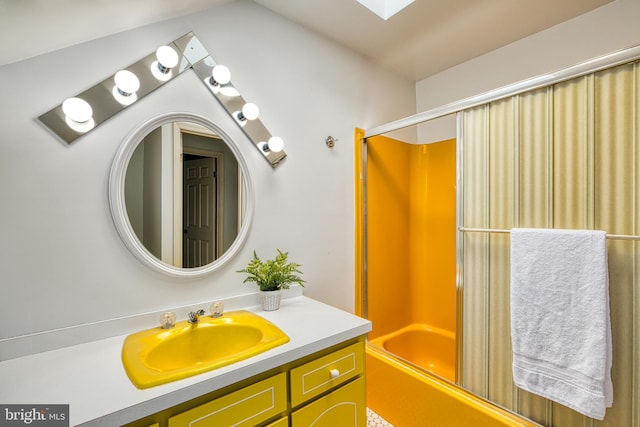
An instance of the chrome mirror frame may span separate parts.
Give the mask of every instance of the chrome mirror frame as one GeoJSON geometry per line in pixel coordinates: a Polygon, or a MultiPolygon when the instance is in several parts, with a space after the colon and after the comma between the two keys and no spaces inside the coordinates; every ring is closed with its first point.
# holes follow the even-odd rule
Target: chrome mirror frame
{"type": "Polygon", "coordinates": [[[220,268],[239,251],[247,239],[254,212],[254,186],[248,166],[236,145],[224,131],[206,118],[192,113],[175,112],[162,114],[143,123],[132,131],[124,140],[118,149],[111,167],[108,192],[111,214],[117,230],[120,236],[131,253],[144,264],[154,270],[169,276],[181,278],[199,278],[220,268]],[[222,256],[211,263],[201,267],[193,268],[186,268],[176,267],[161,261],[146,248],[138,238],[130,222],[125,203],[125,182],[128,164],[135,149],[148,133],[162,125],[177,121],[184,121],[198,124],[209,129],[225,141],[237,159],[238,165],[242,172],[246,195],[246,202],[243,221],[237,236],[232,245],[226,250],[222,256]]]}
{"type": "Polygon", "coordinates": [[[102,123],[141,99],[148,94],[174,79],[187,70],[192,69],[212,94],[220,103],[271,166],[275,168],[287,155],[284,151],[275,152],[264,148],[266,143],[273,136],[259,119],[245,121],[243,125],[234,117],[234,113],[241,110],[246,102],[231,82],[224,84],[225,91],[221,91],[210,83],[211,72],[217,64],[196,36],[191,32],[168,44],[178,55],[178,64],[170,70],[164,81],[154,77],[151,71],[157,64],[155,52],[119,71],[126,70],[138,76],[140,86],[134,94],[137,98],[126,105],[116,100],[115,74],[90,88],[74,96],[88,102],[92,109],[91,124],[84,123],[84,128],[74,130],[68,123],[62,103],[38,117],[38,120],[62,140],[69,144],[97,127],[102,123]]]}

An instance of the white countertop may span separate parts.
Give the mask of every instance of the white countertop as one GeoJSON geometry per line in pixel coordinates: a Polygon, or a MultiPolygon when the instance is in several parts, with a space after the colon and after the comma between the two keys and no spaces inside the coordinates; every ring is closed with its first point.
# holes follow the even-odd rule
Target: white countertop
{"type": "Polygon", "coordinates": [[[290,337],[290,342],[249,359],[196,376],[143,390],[137,389],[128,379],[121,361],[121,348],[126,335],[91,342],[0,362],[0,404],[70,404],[70,425],[102,426],[111,427],[127,423],[250,377],[342,342],[365,334],[371,330],[371,323],[366,320],[303,296],[283,300],[280,309],[276,311],[263,311],[258,307],[245,308],[257,313],[280,327],[290,337]]]}

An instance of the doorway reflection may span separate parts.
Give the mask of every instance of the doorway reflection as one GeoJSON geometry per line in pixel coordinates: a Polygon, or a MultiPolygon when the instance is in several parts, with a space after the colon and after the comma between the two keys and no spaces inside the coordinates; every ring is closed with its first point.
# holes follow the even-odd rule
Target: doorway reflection
{"type": "Polygon", "coordinates": [[[163,262],[176,267],[195,268],[210,264],[223,255],[233,244],[241,227],[244,208],[243,181],[237,159],[224,141],[208,129],[190,122],[172,122],[154,129],[143,139],[132,154],[127,170],[125,185],[125,203],[129,221],[138,239],[150,253],[163,262]]]}

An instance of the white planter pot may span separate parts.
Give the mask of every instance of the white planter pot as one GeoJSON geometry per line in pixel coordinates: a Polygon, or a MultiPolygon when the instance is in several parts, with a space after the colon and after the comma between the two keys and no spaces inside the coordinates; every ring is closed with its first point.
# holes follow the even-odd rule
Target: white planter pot
{"type": "Polygon", "coordinates": [[[262,307],[264,311],[271,311],[278,310],[279,308],[281,297],[281,290],[274,291],[260,291],[262,302],[262,307]]]}

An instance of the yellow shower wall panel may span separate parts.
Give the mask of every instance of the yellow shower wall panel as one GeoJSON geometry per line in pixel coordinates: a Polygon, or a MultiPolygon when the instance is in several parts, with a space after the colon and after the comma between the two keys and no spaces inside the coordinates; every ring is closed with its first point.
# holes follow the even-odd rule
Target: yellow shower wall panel
{"type": "Polygon", "coordinates": [[[428,145],[418,145],[409,147],[411,152],[409,162],[410,179],[407,183],[410,190],[410,200],[409,213],[410,229],[408,255],[410,259],[410,272],[411,294],[407,301],[410,306],[410,311],[412,315],[411,323],[423,323],[430,324],[426,320],[425,316],[434,317],[430,312],[432,308],[430,303],[432,294],[437,291],[439,281],[438,277],[439,271],[433,271],[433,260],[429,259],[429,245],[425,243],[430,240],[429,229],[426,219],[431,208],[428,199],[429,186],[427,169],[430,161],[430,151],[428,145]]]}
{"type": "Polygon", "coordinates": [[[455,221],[456,199],[456,140],[450,140],[426,145],[412,145],[410,159],[410,246],[410,280],[412,284],[411,299],[413,319],[411,323],[424,323],[454,332],[456,307],[455,280],[455,246],[456,226],[455,221]]]}
{"type": "Polygon", "coordinates": [[[426,145],[414,145],[381,136],[367,140],[367,171],[368,275],[368,317],[373,323],[372,339],[414,323],[427,324],[455,332],[456,302],[455,278],[456,142],[452,140],[426,145]]]}
{"type": "Polygon", "coordinates": [[[391,332],[407,325],[411,320],[411,314],[407,306],[411,290],[410,284],[409,237],[409,211],[410,191],[407,184],[410,178],[409,167],[410,145],[382,136],[369,138],[367,144],[367,230],[368,242],[367,246],[368,316],[373,325],[369,337],[374,338],[391,332]]]}

